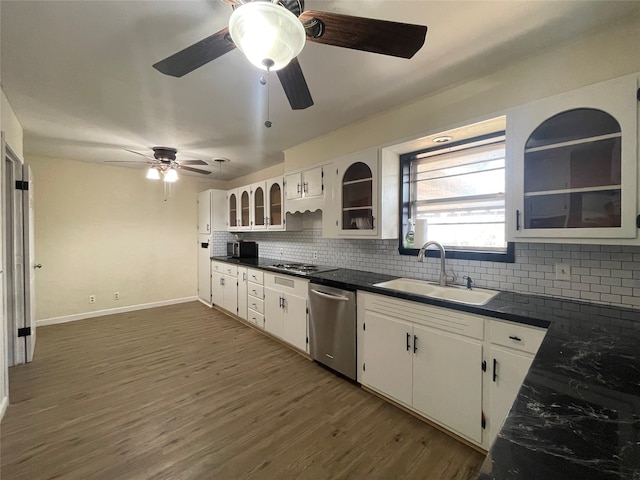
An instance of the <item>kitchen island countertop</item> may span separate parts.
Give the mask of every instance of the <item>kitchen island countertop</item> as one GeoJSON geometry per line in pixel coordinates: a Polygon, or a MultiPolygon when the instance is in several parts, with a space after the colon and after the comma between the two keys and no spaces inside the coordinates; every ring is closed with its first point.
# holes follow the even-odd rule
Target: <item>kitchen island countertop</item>
{"type": "MultiPolygon", "coordinates": [[[[640,480],[640,311],[581,302],[507,292],[501,292],[484,306],[470,306],[381,288],[373,285],[398,277],[383,274],[345,269],[304,276],[314,282],[337,287],[371,292],[536,326],[548,327],[548,331],[506,420],[489,452],[477,478],[481,480],[566,480],[617,479],[640,480]]],[[[265,268],[284,261],[269,259],[230,259],[216,256],[213,260],[227,261],[252,267],[265,268]]]]}

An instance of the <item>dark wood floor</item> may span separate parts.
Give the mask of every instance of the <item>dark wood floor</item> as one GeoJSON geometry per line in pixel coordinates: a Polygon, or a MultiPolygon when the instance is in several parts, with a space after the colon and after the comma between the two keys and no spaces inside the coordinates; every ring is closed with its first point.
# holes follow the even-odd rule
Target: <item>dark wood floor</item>
{"type": "Polygon", "coordinates": [[[439,480],[472,478],[482,462],[481,454],[329,372],[269,338],[220,313],[196,302],[39,328],[35,362],[10,369],[10,405],[1,426],[1,479],[12,479],[256,479],[379,479],[414,478],[439,480]]]}

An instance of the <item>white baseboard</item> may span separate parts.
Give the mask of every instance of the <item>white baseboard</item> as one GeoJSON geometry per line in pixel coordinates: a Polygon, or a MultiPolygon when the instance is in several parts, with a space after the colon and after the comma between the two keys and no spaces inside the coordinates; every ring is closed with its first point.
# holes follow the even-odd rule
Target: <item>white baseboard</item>
{"type": "Polygon", "coordinates": [[[212,304],[207,302],[201,298],[199,297],[198,296],[198,300],[203,304],[211,308],[214,306],[212,304]]]}
{"type": "Polygon", "coordinates": [[[188,297],[141,304],[115,308],[83,313],[37,320],[36,323],[36,327],[69,322],[108,315],[116,314],[152,308],[177,304],[195,301],[200,298],[196,296],[188,297]]]}
{"type": "Polygon", "coordinates": [[[9,399],[8,396],[5,396],[2,399],[1,403],[0,401],[0,421],[2,420],[7,409],[9,403],[9,399]]]}

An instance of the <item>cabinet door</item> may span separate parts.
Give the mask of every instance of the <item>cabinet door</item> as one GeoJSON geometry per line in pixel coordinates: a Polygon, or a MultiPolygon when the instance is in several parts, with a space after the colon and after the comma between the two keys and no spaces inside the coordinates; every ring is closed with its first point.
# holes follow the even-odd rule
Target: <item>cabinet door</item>
{"type": "Polygon", "coordinates": [[[264,326],[265,330],[272,334],[282,338],[284,333],[282,300],[284,294],[280,291],[265,287],[264,290],[264,326]]]}
{"type": "Polygon", "coordinates": [[[302,177],[301,173],[296,173],[294,174],[285,175],[284,180],[285,185],[284,187],[285,199],[292,200],[290,199],[302,198],[302,177]]]}
{"type": "Polygon", "coordinates": [[[507,197],[511,239],[526,239],[591,238],[595,244],[598,238],[637,238],[636,216],[637,212],[637,76],[630,75],[531,103],[515,109],[507,118],[507,158],[514,160],[507,163],[507,173],[514,191],[507,197]]]}
{"type": "Polygon", "coordinates": [[[237,292],[237,315],[241,318],[246,320],[248,317],[247,309],[248,303],[248,289],[247,268],[238,267],[238,272],[237,285],[238,283],[237,292]]]}
{"type": "Polygon", "coordinates": [[[211,279],[212,301],[214,305],[224,308],[223,301],[224,296],[224,292],[223,279],[224,275],[221,273],[212,270],[211,279]]]}
{"type": "Polygon", "coordinates": [[[377,218],[378,188],[377,174],[378,166],[377,151],[368,151],[352,155],[338,162],[336,173],[337,177],[335,183],[338,212],[337,225],[341,237],[354,237],[373,236],[377,235],[379,219],[377,218]]]}
{"type": "Polygon", "coordinates": [[[375,389],[393,398],[402,403],[410,406],[412,402],[412,341],[413,329],[410,323],[381,315],[367,310],[364,315],[364,330],[358,333],[363,335],[363,355],[361,368],[365,368],[362,374],[362,383],[375,389]]]}
{"type": "Polygon", "coordinates": [[[238,281],[236,276],[228,275],[224,274],[223,277],[223,302],[222,307],[229,312],[234,314],[238,314],[238,296],[237,298],[238,287],[237,283],[238,281]]]}
{"type": "Polygon", "coordinates": [[[490,351],[490,360],[487,370],[489,375],[486,380],[490,382],[489,396],[490,394],[488,418],[489,440],[488,446],[490,446],[501,427],[517,395],[532,362],[532,357],[511,351],[505,348],[492,345],[490,351]]]}
{"type": "Polygon", "coordinates": [[[198,232],[201,234],[207,234],[211,233],[211,191],[207,190],[198,194],[198,232]]]}
{"type": "Polygon", "coordinates": [[[266,201],[267,199],[265,191],[265,183],[262,182],[251,186],[251,215],[250,222],[252,230],[262,230],[266,229],[267,223],[267,206],[266,201]]]}
{"type": "Polygon", "coordinates": [[[228,210],[228,229],[234,231],[238,229],[239,209],[238,194],[236,190],[232,191],[229,191],[227,196],[228,210]]]}
{"type": "Polygon", "coordinates": [[[239,216],[239,227],[244,230],[248,230],[251,226],[250,221],[250,187],[245,187],[247,188],[240,189],[238,194],[239,196],[240,207],[239,216]]]}
{"type": "Polygon", "coordinates": [[[482,441],[482,372],[481,368],[482,356],[482,345],[477,342],[453,336],[437,331],[414,325],[413,336],[413,407],[435,421],[479,443],[482,441]]]}
{"type": "Polygon", "coordinates": [[[283,339],[293,346],[308,353],[307,334],[307,299],[285,292],[283,306],[283,339]]]}
{"type": "Polygon", "coordinates": [[[274,179],[267,182],[266,192],[267,198],[267,229],[272,230],[280,230],[284,228],[283,215],[283,204],[282,179],[278,178],[279,179],[274,179]]]}
{"type": "Polygon", "coordinates": [[[323,195],[323,171],[322,167],[316,167],[302,172],[302,192],[304,197],[315,197],[323,195]]]}

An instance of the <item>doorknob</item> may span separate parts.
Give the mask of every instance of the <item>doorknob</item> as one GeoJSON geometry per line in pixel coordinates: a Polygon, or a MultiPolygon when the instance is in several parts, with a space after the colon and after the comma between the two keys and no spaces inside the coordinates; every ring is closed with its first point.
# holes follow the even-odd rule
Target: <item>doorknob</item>
{"type": "Polygon", "coordinates": [[[33,268],[36,269],[42,268],[42,264],[35,264],[33,268]]]}

